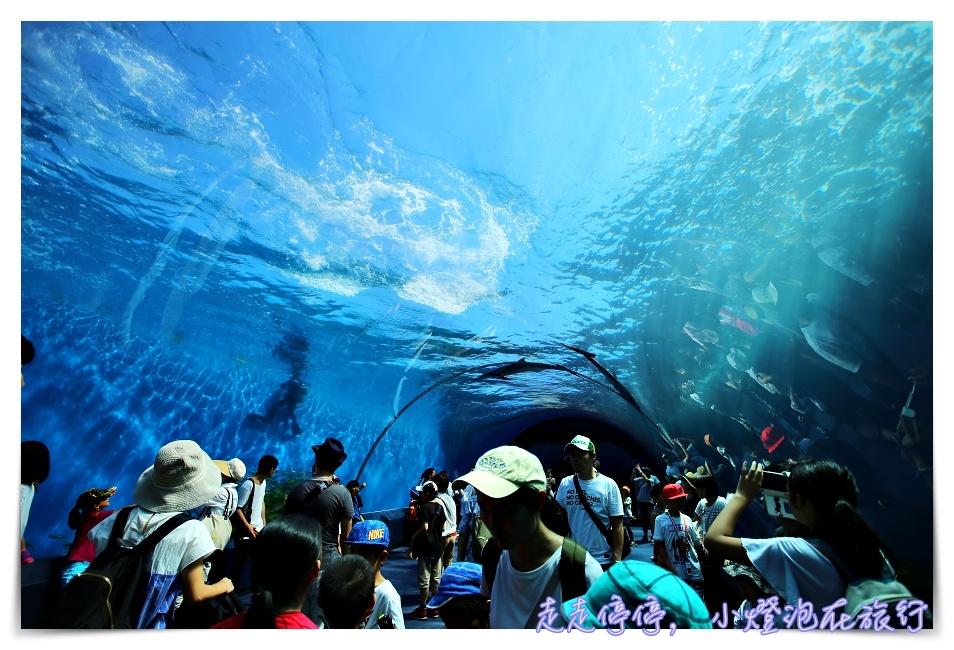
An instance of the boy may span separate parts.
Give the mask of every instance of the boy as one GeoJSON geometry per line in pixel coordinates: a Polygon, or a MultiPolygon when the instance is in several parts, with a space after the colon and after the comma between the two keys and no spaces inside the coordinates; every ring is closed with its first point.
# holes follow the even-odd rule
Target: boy
{"type": "Polygon", "coordinates": [[[400,596],[390,581],[381,574],[381,567],[388,558],[390,539],[389,529],[384,522],[377,520],[363,520],[355,523],[347,539],[351,553],[364,557],[371,565],[374,570],[374,582],[375,604],[370,616],[358,627],[362,629],[376,629],[381,627],[381,622],[386,627],[394,629],[405,629],[400,596]]]}
{"type": "Polygon", "coordinates": [[[321,615],[330,629],[357,629],[369,616],[374,606],[374,572],[369,562],[364,558],[354,553],[339,557],[326,568],[322,565],[318,588],[318,604],[321,609],[321,615]]]}
{"type": "Polygon", "coordinates": [[[527,450],[514,446],[503,446],[488,451],[477,460],[474,470],[455,480],[453,485],[457,490],[468,484],[474,485],[482,516],[493,535],[494,541],[502,550],[491,582],[489,570],[482,578],[481,594],[490,599],[490,628],[495,629],[533,629],[540,621],[540,604],[550,597],[558,604],[569,598],[580,595],[602,575],[602,570],[594,558],[576,543],[566,544],[583,565],[581,569],[575,561],[566,574],[560,570],[565,538],[550,529],[541,519],[547,504],[546,477],[539,459],[527,450]]]}
{"type": "Polygon", "coordinates": [[[481,564],[460,561],[444,569],[437,593],[427,604],[428,609],[436,609],[447,629],[483,629],[489,627],[490,600],[480,593],[482,574],[481,564]]]}
{"type": "Polygon", "coordinates": [[[662,487],[661,498],[667,511],[656,517],[654,531],[654,556],[657,564],[675,574],[689,584],[702,599],[703,577],[698,553],[704,550],[696,528],[689,517],[681,512],[688,495],[679,484],[670,484],[662,487]]]}

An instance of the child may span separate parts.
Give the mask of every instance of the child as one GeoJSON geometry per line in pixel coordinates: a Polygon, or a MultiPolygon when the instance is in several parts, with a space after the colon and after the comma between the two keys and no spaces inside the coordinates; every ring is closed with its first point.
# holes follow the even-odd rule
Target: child
{"type": "MultiPolygon", "coordinates": [[[[725,572],[729,575],[734,577],[738,587],[745,599],[737,610],[737,615],[733,620],[735,629],[743,629],[747,627],[748,612],[756,607],[760,600],[766,600],[772,596],[777,594],[754,567],[746,566],[729,561],[724,567],[725,572]]],[[[784,601],[781,601],[779,607],[784,606],[784,601]]]]}
{"type": "Polygon", "coordinates": [[[357,629],[369,617],[374,605],[374,572],[372,566],[364,557],[354,554],[349,554],[340,557],[334,561],[322,572],[318,588],[318,603],[321,608],[323,618],[330,629],[357,629]]]}
{"type": "Polygon", "coordinates": [[[447,629],[483,629],[489,627],[490,601],[487,597],[480,594],[482,571],[481,565],[469,562],[458,562],[448,567],[443,573],[437,593],[427,604],[428,610],[436,610],[447,629]]]}
{"type": "Polygon", "coordinates": [[[381,574],[381,567],[388,558],[390,541],[389,527],[383,522],[378,520],[363,520],[355,523],[347,539],[352,554],[361,555],[371,564],[374,570],[374,585],[375,603],[370,615],[359,627],[363,629],[371,629],[382,628],[405,629],[400,596],[390,581],[381,574]]]}
{"type": "Polygon", "coordinates": [[[632,499],[630,495],[630,489],[627,485],[620,488],[623,501],[624,517],[623,525],[629,530],[629,537],[633,540],[631,544],[632,546],[636,546],[635,537],[632,532],[632,522],[633,518],[632,505],[632,499]]]}
{"type": "Polygon", "coordinates": [[[74,577],[84,572],[96,555],[95,548],[86,535],[94,526],[112,514],[114,510],[107,510],[110,504],[110,497],[114,495],[117,489],[115,486],[104,490],[93,488],[84,492],[78,497],[75,505],[68,517],[68,524],[71,529],[76,530],[73,542],[66,555],[64,568],[61,573],[61,584],[64,588],[74,577]]]}
{"type": "Polygon", "coordinates": [[[350,480],[346,486],[351,494],[352,498],[354,513],[352,517],[352,522],[353,524],[364,519],[361,513],[361,508],[363,508],[363,502],[359,494],[359,492],[367,486],[367,482],[360,483],[356,480],[350,480]]]}
{"type": "Polygon", "coordinates": [[[688,496],[681,486],[674,483],[663,487],[660,495],[667,511],[656,518],[653,538],[655,563],[675,574],[689,584],[702,599],[703,596],[703,579],[699,554],[702,550],[702,544],[692,520],[681,511],[688,496]]]}
{"type": "MultiPolygon", "coordinates": [[[[443,508],[437,501],[437,485],[432,481],[426,481],[422,487],[420,503],[417,508],[421,527],[413,534],[406,553],[409,558],[418,560],[418,581],[420,592],[419,607],[407,615],[412,619],[423,620],[430,616],[426,607],[429,591],[436,595],[441,575],[442,534],[444,519],[443,508]]],[[[435,609],[430,617],[437,618],[438,614],[435,609]]]]}

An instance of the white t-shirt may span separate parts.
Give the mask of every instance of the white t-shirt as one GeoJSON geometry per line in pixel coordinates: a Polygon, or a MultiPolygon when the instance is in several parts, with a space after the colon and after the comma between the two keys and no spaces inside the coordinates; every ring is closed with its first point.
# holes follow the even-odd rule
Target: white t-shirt
{"type": "Polygon", "coordinates": [[[207,503],[191,512],[195,513],[196,518],[201,519],[209,515],[219,515],[227,518],[231,516],[237,508],[237,486],[233,483],[226,483],[221,486],[219,490],[207,503]]]}
{"type": "Polygon", "coordinates": [[[369,616],[360,627],[364,629],[379,629],[378,618],[382,615],[390,613],[395,629],[405,629],[400,596],[390,581],[386,580],[375,587],[375,604],[369,616]]]}
{"type": "Polygon", "coordinates": [[[260,531],[265,525],[262,514],[267,479],[263,479],[261,485],[255,485],[251,478],[242,482],[237,491],[238,497],[238,508],[243,508],[252,492],[254,484],[254,495],[252,505],[250,524],[254,526],[260,531]]]}
{"type": "MultiPolygon", "coordinates": [[[[554,572],[559,570],[559,563],[562,552],[561,545],[542,566],[527,572],[520,572],[512,567],[509,557],[509,551],[503,551],[499,560],[491,593],[483,577],[480,591],[491,598],[490,627],[494,629],[522,629],[533,612],[539,611],[539,605],[549,596],[553,597],[556,609],[561,609],[563,601],[562,586],[559,579],[551,593],[543,593],[554,572]]],[[[603,573],[602,566],[587,552],[584,567],[586,588],[589,588],[603,573]]]]}
{"type": "Polygon", "coordinates": [[[21,522],[21,538],[23,537],[28,520],[30,511],[36,490],[33,484],[25,485],[21,483],[20,524],[21,522]]]}
{"type": "Polygon", "coordinates": [[[833,564],[805,539],[790,537],[778,537],[765,539],[742,538],[741,543],[753,565],[788,604],[796,606],[799,598],[813,603],[814,610],[821,616],[821,609],[831,604],[844,595],[846,586],[833,564]]]}
{"type": "Polygon", "coordinates": [[[726,498],[721,496],[716,498],[712,506],[707,506],[706,499],[700,499],[695,508],[695,513],[699,518],[698,527],[700,536],[704,538],[706,532],[718,515],[724,508],[727,503],[726,498]]]}
{"type": "Polygon", "coordinates": [[[699,582],[703,580],[699,559],[694,546],[700,543],[700,539],[694,525],[689,517],[682,512],[678,518],[671,516],[668,512],[664,512],[655,519],[653,542],[662,542],[677,576],[687,582],[699,582]]]}
{"type": "MultiPolygon", "coordinates": [[[[210,555],[216,548],[208,530],[200,521],[193,519],[180,525],[159,542],[151,554],[148,565],[149,577],[147,588],[150,597],[139,617],[137,627],[141,629],[149,628],[162,629],[167,628],[175,602],[182,589],[177,575],[195,561],[210,555]]],[[[130,514],[121,539],[133,545],[138,544],[143,538],[157,530],[161,524],[178,513],[154,513],[136,506],[130,514]]],[[[119,510],[95,526],[88,534],[88,539],[94,544],[97,556],[103,551],[107,544],[119,510]]]]}
{"type": "Polygon", "coordinates": [[[628,496],[624,498],[623,503],[625,516],[632,519],[633,515],[632,510],[632,498],[628,496]]]}
{"type": "MultiPolygon", "coordinates": [[[[563,478],[557,491],[556,499],[567,511],[571,539],[583,545],[594,559],[601,564],[607,564],[612,561],[612,550],[606,538],[597,527],[589,515],[578,497],[573,475],[563,478]]],[[[580,479],[580,484],[594,513],[608,531],[611,530],[610,517],[623,515],[622,501],[619,489],[615,482],[604,475],[597,473],[593,479],[587,480],[580,479]]]]}

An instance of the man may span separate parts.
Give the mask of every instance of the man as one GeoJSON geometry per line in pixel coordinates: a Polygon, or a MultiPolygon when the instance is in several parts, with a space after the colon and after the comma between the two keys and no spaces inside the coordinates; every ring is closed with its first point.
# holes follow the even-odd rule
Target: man
{"type": "Polygon", "coordinates": [[[236,518],[244,524],[249,535],[254,538],[264,528],[266,521],[266,515],[264,499],[267,483],[267,479],[272,477],[276,472],[278,464],[278,459],[271,455],[266,455],[260,458],[256,473],[242,482],[237,491],[237,503],[236,518]],[[250,518],[246,519],[244,511],[247,507],[249,498],[252,498],[251,513],[250,518]]]}
{"type": "MultiPolygon", "coordinates": [[[[467,561],[467,552],[472,540],[472,534],[476,516],[479,512],[476,503],[476,493],[472,485],[468,485],[462,490],[455,491],[460,495],[460,516],[458,524],[457,561],[462,562],[467,561]]],[[[476,555],[475,560],[479,559],[479,549],[476,555]]],[[[472,471],[473,467],[469,469],[472,471]]]]}
{"type": "Polygon", "coordinates": [[[341,442],[333,438],[327,438],[323,443],[312,447],[315,457],[313,468],[313,478],[299,483],[291,489],[283,510],[283,514],[303,513],[314,517],[321,523],[323,532],[323,560],[326,566],[331,564],[337,558],[347,553],[347,538],[352,526],[353,504],[350,491],[340,483],[334,473],[346,459],[347,455],[341,442]]]}
{"type": "Polygon", "coordinates": [[[605,571],[613,564],[621,560],[624,540],[622,498],[617,484],[606,476],[598,473],[594,467],[596,456],[595,446],[589,438],[578,434],[565,446],[574,474],[563,479],[558,488],[556,499],[566,510],[572,539],[584,545],[605,571]],[[595,516],[609,533],[608,540],[584,507],[580,488],[595,516]]]}
{"type": "MultiPolygon", "coordinates": [[[[452,482],[455,490],[470,484],[475,488],[482,518],[490,530],[496,543],[502,550],[491,586],[485,566],[480,593],[491,599],[490,627],[500,629],[535,628],[542,612],[540,605],[550,597],[559,605],[563,600],[563,582],[569,578],[560,571],[564,538],[543,525],[541,514],[547,501],[545,472],[538,458],[520,447],[504,446],[490,450],[478,459],[474,470],[452,482]]],[[[583,553],[582,582],[588,587],[603,573],[590,553],[583,553]]]]}
{"type": "MultiPolygon", "coordinates": [[[[322,530],[322,547],[323,567],[333,567],[336,560],[348,552],[347,539],[352,527],[353,503],[350,492],[334,474],[347,457],[342,443],[335,438],[327,438],[323,443],[312,447],[316,459],[312,468],[313,478],[299,483],[290,490],[282,515],[298,513],[310,515],[320,522],[322,530]]],[[[301,612],[318,625],[323,620],[322,609],[318,604],[318,582],[311,584],[301,612]]]]}
{"type": "Polygon", "coordinates": [[[438,591],[442,568],[441,561],[444,545],[442,534],[446,517],[438,496],[438,489],[434,481],[426,481],[422,486],[420,502],[417,507],[417,515],[421,525],[410,538],[406,553],[407,557],[418,561],[419,607],[408,614],[408,618],[416,620],[424,620],[431,614],[437,619],[438,612],[429,612],[426,608],[429,595],[434,595],[438,591]]]}
{"type": "Polygon", "coordinates": [[[279,460],[270,454],[260,458],[256,473],[244,480],[237,490],[237,503],[236,510],[232,518],[233,532],[232,537],[235,548],[232,566],[229,572],[231,580],[237,585],[243,584],[242,577],[249,555],[252,541],[264,527],[266,522],[266,514],[264,500],[267,482],[276,472],[279,460]],[[251,515],[247,518],[245,512],[251,498],[251,515]]]}

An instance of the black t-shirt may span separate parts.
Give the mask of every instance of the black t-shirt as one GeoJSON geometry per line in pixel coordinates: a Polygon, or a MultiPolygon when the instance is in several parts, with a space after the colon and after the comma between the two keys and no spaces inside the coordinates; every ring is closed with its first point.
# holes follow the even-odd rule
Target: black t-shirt
{"type": "Polygon", "coordinates": [[[413,552],[417,557],[435,558],[440,556],[442,551],[442,531],[445,518],[442,506],[436,500],[428,502],[422,502],[418,504],[418,518],[423,522],[427,522],[428,530],[421,533],[415,541],[413,552]]]}

